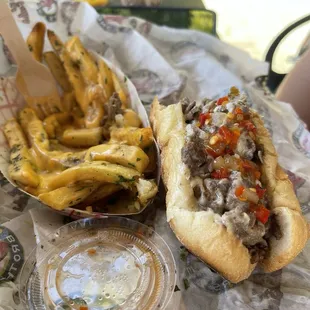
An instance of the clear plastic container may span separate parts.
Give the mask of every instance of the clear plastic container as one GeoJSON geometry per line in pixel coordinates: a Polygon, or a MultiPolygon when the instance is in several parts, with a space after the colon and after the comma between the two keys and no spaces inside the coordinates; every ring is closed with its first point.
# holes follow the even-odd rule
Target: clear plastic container
{"type": "Polygon", "coordinates": [[[173,256],[165,241],[152,229],[138,222],[122,217],[104,217],[79,220],[63,226],[36,247],[25,263],[20,276],[20,291],[21,301],[25,309],[38,310],[61,310],[74,309],[79,310],[132,309],[165,309],[174,290],[176,278],[176,268],[173,256]]]}

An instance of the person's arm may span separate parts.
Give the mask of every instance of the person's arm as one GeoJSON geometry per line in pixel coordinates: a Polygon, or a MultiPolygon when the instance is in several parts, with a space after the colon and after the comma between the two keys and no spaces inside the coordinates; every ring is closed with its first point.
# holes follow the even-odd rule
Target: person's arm
{"type": "Polygon", "coordinates": [[[310,49],[304,53],[304,54],[289,74],[288,74],[280,85],[276,93],[276,98],[281,101],[289,103],[293,106],[295,110],[302,120],[307,124],[308,128],[310,128],[310,49]]]}

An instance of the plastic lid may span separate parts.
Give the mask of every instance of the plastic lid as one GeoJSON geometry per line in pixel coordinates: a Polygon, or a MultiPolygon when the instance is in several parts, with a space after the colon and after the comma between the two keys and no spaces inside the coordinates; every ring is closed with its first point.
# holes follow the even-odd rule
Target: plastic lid
{"type": "Polygon", "coordinates": [[[163,239],[152,229],[142,224],[123,217],[103,217],[76,221],[62,227],[37,246],[25,263],[20,278],[22,302],[26,309],[36,310],[57,309],[97,310],[110,309],[164,309],[168,303],[175,287],[176,275],[175,263],[171,251],[163,239]]]}

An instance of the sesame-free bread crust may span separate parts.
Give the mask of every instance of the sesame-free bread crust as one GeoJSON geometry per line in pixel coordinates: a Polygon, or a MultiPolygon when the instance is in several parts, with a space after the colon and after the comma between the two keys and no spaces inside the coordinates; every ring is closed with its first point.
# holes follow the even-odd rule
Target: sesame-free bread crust
{"type": "MultiPolygon", "coordinates": [[[[214,213],[211,209],[207,211],[200,211],[197,206],[197,202],[189,181],[189,171],[182,161],[181,156],[181,151],[185,143],[185,123],[182,108],[180,103],[162,106],[156,97],[152,104],[150,116],[152,126],[161,151],[161,175],[167,191],[166,200],[167,212],[167,220],[178,239],[192,253],[204,261],[231,282],[236,283],[248,278],[257,264],[251,264],[251,257],[248,250],[237,237],[222,224],[219,215],[214,213]]],[[[258,114],[252,111],[252,119],[257,129],[257,143],[263,155],[263,164],[261,168],[263,184],[267,187],[267,193],[271,208],[283,232],[283,237],[279,241],[272,237],[270,241],[272,247],[268,257],[261,264],[265,271],[273,271],[283,267],[296,257],[306,244],[308,237],[308,230],[307,223],[301,213],[299,204],[294,192],[293,187],[287,176],[278,164],[277,155],[268,132],[258,114]]]]}

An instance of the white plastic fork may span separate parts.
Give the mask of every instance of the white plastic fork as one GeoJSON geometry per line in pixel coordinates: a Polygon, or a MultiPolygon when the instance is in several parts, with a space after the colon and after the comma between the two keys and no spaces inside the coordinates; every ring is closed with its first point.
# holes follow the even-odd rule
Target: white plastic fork
{"type": "Polygon", "coordinates": [[[23,96],[28,105],[35,110],[41,120],[53,113],[59,112],[62,110],[60,98],[55,80],[54,79],[48,68],[34,59],[29,51],[23,38],[19,30],[12,14],[8,6],[4,0],[0,0],[0,33],[13,56],[17,64],[18,68],[16,76],[16,87],[23,96]]]}

